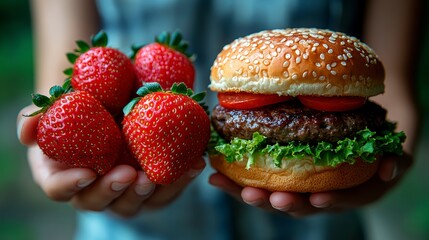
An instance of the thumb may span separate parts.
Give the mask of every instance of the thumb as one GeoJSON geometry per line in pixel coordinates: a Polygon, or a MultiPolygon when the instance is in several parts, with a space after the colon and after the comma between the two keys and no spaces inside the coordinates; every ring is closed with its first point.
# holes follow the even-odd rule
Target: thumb
{"type": "Polygon", "coordinates": [[[28,117],[25,115],[28,115],[36,111],[37,111],[37,107],[33,105],[29,105],[29,106],[23,108],[19,113],[17,117],[17,136],[21,144],[29,146],[30,145],[34,144],[36,141],[37,131],[37,127],[38,121],[40,117],[40,114],[32,117],[28,117]]]}

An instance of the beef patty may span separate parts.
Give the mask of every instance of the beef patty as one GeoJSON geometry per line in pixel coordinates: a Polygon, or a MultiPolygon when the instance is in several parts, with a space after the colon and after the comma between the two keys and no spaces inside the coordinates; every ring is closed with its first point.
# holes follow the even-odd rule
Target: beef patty
{"type": "Polygon", "coordinates": [[[219,134],[227,140],[230,140],[236,137],[244,139],[251,139],[254,132],[258,132],[267,137],[267,141],[271,143],[286,143],[290,141],[299,141],[313,143],[321,141],[335,142],[346,137],[351,137],[358,131],[367,127],[371,130],[376,131],[383,127],[387,111],[375,103],[369,101],[362,107],[358,109],[344,112],[326,112],[314,110],[305,107],[298,101],[289,101],[262,108],[247,110],[228,109],[218,105],[214,109],[211,116],[211,120],[214,128],[219,134]]]}

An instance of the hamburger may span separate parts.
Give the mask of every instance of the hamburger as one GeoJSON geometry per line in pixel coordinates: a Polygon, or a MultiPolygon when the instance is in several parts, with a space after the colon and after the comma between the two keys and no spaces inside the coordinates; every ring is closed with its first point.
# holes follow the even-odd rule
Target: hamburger
{"type": "Polygon", "coordinates": [[[382,63],[374,51],[358,39],[339,32],[317,29],[298,28],[296,29],[266,30],[237,39],[223,48],[216,58],[211,69],[211,82],[208,88],[217,93],[219,104],[215,106],[211,114],[212,132],[209,154],[211,165],[217,170],[241,186],[249,186],[266,189],[271,191],[316,192],[350,188],[369,180],[377,171],[379,159],[383,154],[402,154],[402,144],[406,138],[403,132],[394,132],[395,124],[386,120],[386,110],[368,98],[384,92],[385,71],[382,63]]]}

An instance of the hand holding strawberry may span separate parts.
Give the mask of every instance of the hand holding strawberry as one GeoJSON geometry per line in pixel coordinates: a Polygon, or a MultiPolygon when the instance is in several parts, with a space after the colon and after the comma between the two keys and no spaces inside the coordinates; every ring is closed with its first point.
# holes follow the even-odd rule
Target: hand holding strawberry
{"type": "MultiPolygon", "coordinates": [[[[87,55],[76,71],[77,64],[64,72],[71,77],[63,87],[56,86],[51,89],[51,97],[34,94],[35,105],[43,108],[31,114],[24,114],[33,117],[19,118],[18,136],[23,144],[28,146],[29,163],[35,181],[50,198],[57,201],[70,201],[74,207],[85,210],[100,211],[106,209],[123,216],[132,216],[142,208],[149,209],[159,208],[171,202],[206,165],[202,156],[210,134],[208,117],[196,101],[202,100],[204,94],[194,94],[182,84],[174,87],[171,92],[163,92],[169,97],[162,103],[167,107],[161,107],[155,115],[159,117],[165,115],[167,120],[153,133],[165,135],[154,139],[163,139],[172,131],[178,130],[176,135],[171,135],[176,142],[170,140],[159,145],[152,145],[153,149],[145,152],[155,154],[160,167],[153,161],[147,161],[145,166],[152,166],[148,172],[144,173],[133,162],[137,156],[124,143],[124,133],[120,132],[117,121],[121,119],[117,109],[122,108],[125,103],[117,104],[118,97],[112,95],[118,94],[120,99],[126,98],[127,103],[132,93],[125,90],[131,81],[126,80],[128,75],[122,69],[129,64],[119,60],[113,60],[117,54],[105,55],[107,38],[99,33],[92,42],[92,46],[77,40],[78,49],[67,57],[72,61],[78,62],[82,56],[87,55]],[[167,185],[156,185],[148,178],[150,174],[161,183],[175,183],[167,185]],[[155,152],[164,147],[169,146],[168,150],[159,155],[155,152]],[[106,70],[114,71],[113,78],[107,78],[106,70]],[[119,79],[120,85],[113,79],[119,79]],[[177,115],[166,113],[171,111],[177,115]],[[119,71],[125,74],[120,76],[119,71]]],[[[138,107],[137,99],[132,102],[138,107]]],[[[181,48],[186,48],[184,44],[180,43],[181,48]]],[[[151,140],[148,136],[146,144],[151,140]]],[[[157,125],[152,121],[152,125],[157,125]]]]}
{"type": "Polygon", "coordinates": [[[154,210],[162,207],[172,202],[204,168],[205,164],[203,157],[198,157],[194,160],[190,170],[186,173],[178,180],[174,184],[162,186],[153,184],[141,170],[137,171],[132,167],[125,165],[119,165],[114,167],[104,175],[101,176],[87,168],[70,168],[49,158],[44,154],[36,143],[37,123],[41,116],[40,114],[33,117],[22,117],[34,112],[34,104],[21,110],[18,116],[18,136],[22,144],[28,146],[28,161],[30,166],[31,174],[35,182],[48,197],[53,200],[62,202],[67,201],[77,209],[93,211],[103,211],[107,210],[123,217],[129,217],[135,215],[141,210],[154,210]]]}
{"type": "Polygon", "coordinates": [[[63,87],[55,86],[50,89],[51,98],[38,94],[33,94],[33,103],[42,109],[28,116],[32,116],[42,113],[37,126],[37,143],[46,155],[54,160],[62,162],[70,167],[78,167],[91,168],[100,174],[104,174],[112,168],[119,155],[122,145],[121,133],[113,118],[101,104],[98,100],[85,91],[67,92],[63,87]]]}
{"type": "Polygon", "coordinates": [[[193,88],[195,77],[195,67],[190,59],[191,55],[186,52],[188,45],[186,42],[182,41],[182,36],[179,32],[175,32],[172,34],[165,32],[156,37],[156,42],[145,46],[138,50],[135,56],[135,67],[137,76],[140,86],[148,82],[157,82],[165,89],[170,89],[174,82],[182,82],[189,88],[193,88]]]}
{"type": "Polygon", "coordinates": [[[125,116],[123,122],[123,129],[126,140],[132,152],[138,160],[151,181],[160,184],[169,184],[175,181],[185,172],[189,170],[192,159],[203,154],[210,138],[210,121],[204,108],[198,104],[204,97],[204,93],[195,94],[182,83],[178,85],[174,84],[170,92],[164,92],[158,83],[148,83],[138,90],[140,97],[133,100],[124,109],[125,116]]]}

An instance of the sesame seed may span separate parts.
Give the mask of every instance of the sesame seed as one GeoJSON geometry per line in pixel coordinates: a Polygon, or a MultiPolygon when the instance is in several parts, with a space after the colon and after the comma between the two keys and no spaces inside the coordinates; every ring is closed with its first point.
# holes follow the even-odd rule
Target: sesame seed
{"type": "Polygon", "coordinates": [[[289,74],[286,70],[285,72],[284,70],[283,75],[285,78],[289,77],[289,74]]]}
{"type": "Polygon", "coordinates": [[[333,68],[336,67],[337,63],[336,62],[332,62],[334,63],[331,63],[331,67],[333,68]]]}
{"type": "Polygon", "coordinates": [[[294,73],[293,75],[292,73],[292,79],[294,80],[298,79],[298,75],[294,73]]]}
{"type": "Polygon", "coordinates": [[[299,49],[297,49],[296,51],[295,49],[295,54],[299,56],[301,53],[299,49]]]}
{"type": "Polygon", "coordinates": [[[289,61],[285,61],[283,64],[283,67],[286,67],[284,68],[288,67],[290,62],[289,61]]]}
{"type": "Polygon", "coordinates": [[[302,76],[304,79],[308,74],[307,70],[306,72],[305,70],[304,73],[303,72],[302,76]]]}
{"type": "Polygon", "coordinates": [[[312,71],[312,74],[315,79],[317,77],[317,73],[314,71],[312,71]]]}
{"type": "Polygon", "coordinates": [[[328,45],[324,43],[325,44],[322,44],[323,47],[327,49],[330,47],[328,45]]]}
{"type": "Polygon", "coordinates": [[[329,49],[328,52],[330,54],[334,53],[333,52],[333,49],[329,49]]]}
{"type": "Polygon", "coordinates": [[[296,62],[297,64],[301,62],[301,57],[297,57],[296,60],[296,62]]]}
{"type": "Polygon", "coordinates": [[[286,59],[290,59],[291,58],[291,54],[287,53],[285,56],[286,59]]]}
{"type": "Polygon", "coordinates": [[[324,79],[325,81],[325,76],[321,75],[323,76],[319,76],[319,80],[323,81],[324,79]]]}
{"type": "Polygon", "coordinates": [[[336,71],[332,70],[330,73],[333,75],[336,75],[336,71]]]}
{"type": "Polygon", "coordinates": [[[303,56],[304,59],[308,59],[308,54],[306,53],[304,53],[303,56]]]}
{"type": "Polygon", "coordinates": [[[344,66],[348,65],[347,64],[345,61],[341,61],[341,65],[344,66]]]}
{"type": "Polygon", "coordinates": [[[322,52],[320,55],[320,59],[324,60],[325,58],[325,56],[322,52]]]}
{"type": "Polygon", "coordinates": [[[318,67],[321,67],[321,63],[318,62],[314,64],[318,67]]]}
{"type": "Polygon", "coordinates": [[[326,66],[327,70],[331,70],[331,68],[330,64],[327,64],[326,66]]]}

